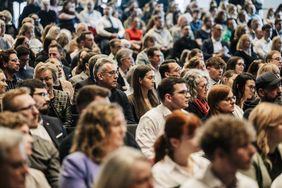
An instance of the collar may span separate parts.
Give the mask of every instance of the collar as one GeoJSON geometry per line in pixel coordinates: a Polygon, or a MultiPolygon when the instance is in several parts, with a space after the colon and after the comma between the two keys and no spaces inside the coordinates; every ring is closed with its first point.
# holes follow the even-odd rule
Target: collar
{"type": "Polygon", "coordinates": [[[173,173],[173,171],[177,171],[187,176],[192,176],[180,166],[176,163],[167,155],[166,155],[163,160],[164,162],[165,167],[168,171],[173,173]]]}
{"type": "Polygon", "coordinates": [[[221,42],[219,38],[219,40],[215,40],[214,37],[211,37],[213,43],[221,42]]]}

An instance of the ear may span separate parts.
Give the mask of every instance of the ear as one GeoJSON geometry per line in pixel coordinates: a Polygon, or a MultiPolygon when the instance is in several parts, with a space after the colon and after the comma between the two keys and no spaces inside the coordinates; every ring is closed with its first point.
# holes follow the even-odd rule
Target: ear
{"type": "Polygon", "coordinates": [[[217,148],[214,153],[214,158],[220,159],[224,159],[226,156],[225,152],[220,148],[217,148]]]}
{"type": "Polygon", "coordinates": [[[165,76],[166,78],[170,76],[169,75],[168,72],[165,72],[165,76]]]}
{"type": "Polygon", "coordinates": [[[172,147],[174,148],[178,148],[180,143],[180,140],[175,138],[171,138],[170,140],[169,138],[169,141],[172,147]]]}
{"type": "Polygon", "coordinates": [[[261,97],[265,96],[265,91],[261,88],[259,88],[257,92],[259,96],[263,96],[261,97]]]}
{"type": "Polygon", "coordinates": [[[98,80],[103,80],[103,74],[101,73],[97,73],[97,76],[98,80]]]}
{"type": "Polygon", "coordinates": [[[139,82],[141,85],[143,80],[140,78],[139,79],[139,82]]]}
{"type": "Polygon", "coordinates": [[[165,101],[166,100],[170,102],[171,102],[172,98],[172,95],[167,93],[167,95],[166,93],[164,99],[165,97],[165,101]]]}

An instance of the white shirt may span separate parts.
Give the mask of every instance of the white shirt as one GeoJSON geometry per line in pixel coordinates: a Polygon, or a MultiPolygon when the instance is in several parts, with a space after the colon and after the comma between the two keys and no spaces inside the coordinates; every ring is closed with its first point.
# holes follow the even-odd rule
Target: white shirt
{"type": "Polygon", "coordinates": [[[169,31],[166,29],[165,28],[161,29],[160,30],[155,27],[151,28],[153,29],[150,29],[144,38],[148,35],[153,36],[156,38],[156,47],[162,48],[160,47],[166,47],[171,48],[173,44],[173,39],[169,31]]]}
{"type": "Polygon", "coordinates": [[[169,156],[165,156],[165,158],[157,163],[152,167],[152,171],[154,179],[154,187],[157,188],[169,188],[176,187],[183,184],[186,181],[193,176],[201,171],[202,171],[208,167],[209,161],[199,155],[195,154],[193,154],[192,156],[191,154],[191,159],[193,162],[193,166],[192,173],[189,173],[180,166],[173,161],[169,156]]]}
{"type": "Polygon", "coordinates": [[[150,68],[154,71],[155,79],[156,86],[158,86],[160,84],[161,80],[162,80],[161,75],[159,71],[159,70],[154,67],[149,63],[150,64],[148,64],[150,68]]]}
{"type": "MultiPolygon", "coordinates": [[[[180,187],[182,188],[227,188],[221,181],[221,180],[216,177],[211,170],[211,166],[210,165],[202,172],[201,172],[198,174],[193,178],[192,178],[183,184],[184,185],[180,187]]],[[[258,188],[258,186],[256,182],[250,178],[238,172],[236,174],[236,184],[235,188],[258,188]]]]}
{"type": "Polygon", "coordinates": [[[265,58],[268,53],[270,52],[272,44],[272,41],[270,39],[266,40],[263,38],[262,37],[259,41],[258,39],[254,45],[254,49],[255,53],[257,53],[258,54],[260,58],[265,58]]]}
{"type": "Polygon", "coordinates": [[[94,9],[92,13],[87,12],[89,11],[85,9],[79,13],[79,16],[80,22],[86,23],[87,25],[92,27],[95,28],[96,28],[97,25],[100,18],[102,17],[100,12],[99,12],[95,10],[94,9]]]}
{"type": "Polygon", "coordinates": [[[43,124],[43,123],[42,119],[41,122],[40,122],[38,127],[34,129],[30,129],[31,134],[34,135],[35,135],[44,139],[52,143],[53,145],[53,142],[50,136],[42,124],[43,124]]]}
{"type": "Polygon", "coordinates": [[[214,49],[214,53],[217,53],[222,51],[223,47],[220,40],[216,41],[218,40],[216,40],[212,37],[213,47],[214,49]]]}
{"type": "Polygon", "coordinates": [[[271,188],[282,188],[282,174],[280,174],[273,182],[271,185],[271,188]]]}
{"type": "MultiPolygon", "coordinates": [[[[111,37],[112,33],[109,32],[104,29],[105,28],[109,28],[111,27],[111,23],[110,22],[106,16],[103,16],[99,21],[96,28],[97,34],[98,34],[104,37],[111,37]]],[[[121,38],[123,38],[125,31],[123,25],[120,20],[114,17],[110,17],[112,23],[114,28],[118,28],[118,36],[121,38]]]]}
{"type": "Polygon", "coordinates": [[[136,140],[141,149],[143,153],[147,158],[152,159],[155,157],[154,150],[153,146],[158,137],[164,133],[164,129],[165,121],[166,118],[171,112],[167,107],[162,104],[161,104],[154,108],[153,108],[147,112],[141,117],[138,125],[136,131],[136,140]]]}

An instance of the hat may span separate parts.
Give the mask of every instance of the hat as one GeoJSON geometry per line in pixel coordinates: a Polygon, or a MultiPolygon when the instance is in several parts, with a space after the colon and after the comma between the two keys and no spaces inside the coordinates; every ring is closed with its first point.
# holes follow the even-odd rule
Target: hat
{"type": "Polygon", "coordinates": [[[275,88],[280,85],[281,81],[281,78],[274,74],[270,72],[266,72],[259,76],[256,80],[256,89],[263,88],[275,88]]]}

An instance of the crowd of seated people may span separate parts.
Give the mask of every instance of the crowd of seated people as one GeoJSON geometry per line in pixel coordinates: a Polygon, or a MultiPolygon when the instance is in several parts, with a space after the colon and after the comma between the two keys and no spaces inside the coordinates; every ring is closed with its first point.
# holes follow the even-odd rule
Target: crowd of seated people
{"type": "MultiPolygon", "coordinates": [[[[163,0],[155,1],[125,0],[118,6],[116,1],[109,2],[94,0],[27,0],[27,4],[22,10],[15,26],[14,12],[10,12],[10,1],[1,2],[0,15],[0,187],[7,188],[21,187],[32,188],[96,188],[109,187],[132,188],[141,187],[148,188],[197,187],[276,188],[281,187],[282,177],[282,86],[282,5],[263,10],[263,4],[256,0],[211,0],[208,9],[200,7],[197,0],[191,0],[183,13],[178,7],[175,0],[169,1],[163,0]],[[265,16],[262,11],[268,12],[265,16]]],[[[12,1],[20,5],[22,1],[12,1]]]]}

